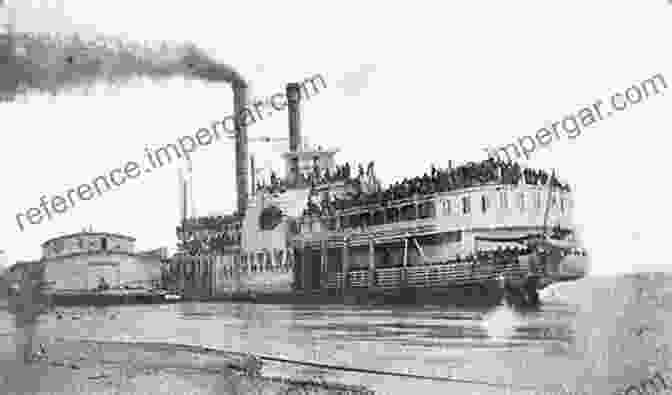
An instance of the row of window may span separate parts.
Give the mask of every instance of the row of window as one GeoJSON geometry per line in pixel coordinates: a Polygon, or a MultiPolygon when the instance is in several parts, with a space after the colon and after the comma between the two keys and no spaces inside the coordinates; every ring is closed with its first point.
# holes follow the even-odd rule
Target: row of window
{"type": "MultiPolygon", "coordinates": [[[[343,229],[373,226],[402,221],[431,218],[436,217],[436,208],[433,201],[427,201],[417,205],[413,203],[400,207],[379,208],[370,212],[362,212],[355,214],[340,216],[340,228],[343,229]]],[[[460,198],[441,200],[443,216],[458,215],[468,215],[472,213],[472,196],[464,196],[460,198]]],[[[529,207],[541,211],[546,195],[538,191],[532,193],[516,192],[517,207],[523,212],[529,207]],[[534,200],[528,202],[528,198],[534,200]]],[[[551,200],[551,207],[559,207],[562,214],[568,210],[570,201],[566,198],[560,198],[557,194],[553,194],[551,200]]],[[[485,213],[495,206],[488,195],[480,195],[480,212],[485,213]]],[[[510,209],[509,191],[498,191],[500,209],[510,209]]],[[[326,225],[328,229],[334,231],[339,230],[336,217],[326,218],[326,225]]],[[[303,224],[303,232],[310,232],[312,228],[309,221],[303,224]]]]}
{"type": "Polygon", "coordinates": [[[109,239],[106,237],[81,237],[76,239],[71,239],[55,240],[43,250],[44,254],[49,255],[53,255],[63,253],[69,253],[85,251],[94,251],[121,250],[130,251],[130,245],[115,239],[109,239]]]}
{"type": "MultiPolygon", "coordinates": [[[[449,199],[442,200],[442,216],[458,215],[460,214],[467,215],[472,213],[472,196],[464,196],[455,200],[449,199]],[[457,203],[461,201],[461,211],[457,203]]],[[[543,201],[542,192],[537,191],[531,196],[527,196],[526,192],[518,192],[516,195],[517,208],[522,212],[528,208],[530,209],[541,210],[543,206],[543,201]],[[533,200],[528,202],[528,198],[533,200]]],[[[552,194],[551,199],[551,208],[559,207],[561,213],[565,213],[569,208],[570,201],[566,198],[559,198],[556,194],[552,194]]],[[[502,209],[508,209],[510,208],[508,191],[499,191],[498,195],[499,199],[499,207],[502,209]]],[[[490,197],[486,195],[481,195],[480,204],[481,213],[485,213],[493,207],[490,197]]]]}
{"type": "MultiPolygon", "coordinates": [[[[342,229],[363,227],[380,225],[390,223],[420,219],[432,218],[436,216],[436,210],[433,200],[416,205],[410,204],[400,207],[396,207],[382,208],[368,212],[340,216],[340,225],[342,229]]],[[[334,231],[338,229],[336,218],[332,217],[327,220],[327,228],[334,231]]],[[[308,227],[306,231],[310,231],[308,227]]]]}

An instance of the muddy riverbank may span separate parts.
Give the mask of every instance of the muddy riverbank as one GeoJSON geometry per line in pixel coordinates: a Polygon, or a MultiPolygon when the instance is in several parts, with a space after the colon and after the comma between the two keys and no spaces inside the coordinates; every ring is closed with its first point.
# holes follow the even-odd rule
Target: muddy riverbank
{"type": "Polygon", "coordinates": [[[201,394],[316,394],[367,393],[366,389],[338,384],[290,380],[263,376],[259,375],[260,361],[248,355],[211,350],[205,348],[153,343],[134,343],[87,341],[56,338],[46,343],[42,340],[46,354],[27,366],[17,360],[13,334],[5,334],[0,341],[0,393],[15,394],[33,393],[38,394],[201,394]]]}

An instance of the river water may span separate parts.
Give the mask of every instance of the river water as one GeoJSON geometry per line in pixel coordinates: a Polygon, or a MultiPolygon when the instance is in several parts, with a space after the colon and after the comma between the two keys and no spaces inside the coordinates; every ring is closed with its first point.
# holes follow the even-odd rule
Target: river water
{"type": "MultiPolygon", "coordinates": [[[[266,305],[219,303],[183,303],[179,304],[66,309],[61,320],[53,312],[40,318],[40,336],[186,344],[378,371],[479,381],[475,383],[450,382],[341,371],[273,362],[265,364],[264,375],[302,377],[365,385],[379,394],[406,394],[421,390],[423,394],[445,394],[447,390],[456,394],[562,393],[562,386],[571,391],[581,389],[586,393],[610,393],[650,376],[651,371],[669,369],[672,335],[670,312],[672,308],[672,280],[617,278],[589,278],[557,288],[557,301],[547,302],[539,312],[517,313],[503,306],[492,310],[459,310],[442,307],[424,306],[409,308],[266,305]],[[537,391],[520,389],[525,386],[537,387],[537,391]],[[498,388],[484,383],[501,384],[498,388]],[[508,383],[517,388],[505,388],[508,383]]],[[[11,332],[11,321],[4,315],[0,320],[0,331],[11,332]]]]}

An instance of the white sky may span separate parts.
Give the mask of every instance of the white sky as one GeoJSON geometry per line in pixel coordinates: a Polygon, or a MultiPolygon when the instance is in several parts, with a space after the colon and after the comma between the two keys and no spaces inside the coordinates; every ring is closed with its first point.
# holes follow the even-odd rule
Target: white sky
{"type": "MultiPolygon", "coordinates": [[[[386,184],[396,177],[419,175],[433,162],[445,167],[449,159],[460,161],[485,159],[484,147],[508,143],[568,114],[661,72],[672,86],[672,55],[667,41],[672,32],[672,6],[666,0],[614,1],[603,0],[452,2],[417,1],[411,3],[346,1],[328,2],[229,1],[193,0],[189,2],[57,0],[47,1],[26,0],[16,6],[17,31],[125,33],[132,40],[192,40],[242,72],[253,84],[253,95],[263,97],[282,91],[285,84],[321,72],[329,87],[303,107],[303,132],[315,143],[343,148],[339,161],[376,161],[376,170],[386,184]]],[[[131,160],[142,160],[145,148],[166,144],[232,112],[232,97],[229,87],[173,80],[158,84],[146,81],[116,91],[102,86],[97,96],[30,97],[26,103],[2,104],[3,152],[0,159],[5,185],[0,212],[0,246],[14,259],[39,259],[39,245],[46,239],[93,225],[94,229],[137,236],[139,249],[174,246],[178,218],[177,167],[164,167],[90,201],[79,201],[77,207],[47,222],[18,231],[16,213],[38,205],[41,194],[60,194],[131,160]]],[[[667,169],[663,167],[671,121],[672,90],[586,129],[577,139],[554,141],[548,149],[534,153],[530,166],[556,169],[575,186],[576,218],[592,256],[595,273],[625,272],[638,263],[670,265],[657,257],[667,238],[667,169]]],[[[233,210],[235,203],[232,143],[218,143],[194,154],[195,194],[199,213],[233,210]]],[[[250,135],[287,136],[287,116],[285,111],[250,127],[250,135]]],[[[258,144],[252,146],[261,164],[272,156],[271,148],[258,144]]]]}

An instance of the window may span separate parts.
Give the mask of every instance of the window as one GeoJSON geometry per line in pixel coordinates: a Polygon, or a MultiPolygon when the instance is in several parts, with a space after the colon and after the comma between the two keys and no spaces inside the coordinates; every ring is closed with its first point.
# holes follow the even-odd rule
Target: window
{"type": "Polygon", "coordinates": [[[350,216],[350,226],[353,228],[358,228],[360,225],[361,227],[360,217],[358,214],[354,214],[350,216]]]}
{"type": "Polygon", "coordinates": [[[415,205],[409,205],[404,208],[406,211],[407,215],[406,219],[409,220],[416,220],[416,212],[417,206],[415,205]]]}
{"type": "Polygon", "coordinates": [[[400,220],[403,221],[413,220],[415,208],[414,206],[407,205],[399,208],[400,212],[400,220]]]}
{"type": "Polygon", "coordinates": [[[107,250],[107,239],[103,237],[102,239],[101,237],[101,248],[103,251],[107,250]]]}
{"type": "Polygon", "coordinates": [[[443,207],[443,215],[446,216],[450,216],[451,214],[451,200],[449,199],[445,200],[444,199],[442,203],[443,207]]]}
{"type": "Polygon", "coordinates": [[[470,213],[470,197],[468,196],[464,196],[466,197],[462,197],[462,206],[463,210],[462,210],[465,215],[470,213]]]}
{"type": "Polygon", "coordinates": [[[462,232],[460,231],[456,231],[454,232],[450,232],[444,233],[441,237],[441,241],[445,243],[457,242],[461,242],[462,240],[462,232]]]}
{"type": "Polygon", "coordinates": [[[503,209],[507,209],[509,208],[508,199],[508,195],[507,191],[501,191],[499,192],[500,198],[500,207],[503,209]]]}
{"type": "Polygon", "coordinates": [[[524,211],[525,209],[525,194],[526,193],[523,192],[519,193],[519,206],[521,211],[524,211]]]}
{"type": "Polygon", "coordinates": [[[481,198],[481,204],[482,212],[485,213],[486,213],[489,206],[489,200],[487,196],[486,195],[482,195],[481,198]]]}
{"type": "Polygon", "coordinates": [[[373,224],[376,225],[381,225],[385,223],[385,212],[382,210],[376,210],[374,214],[373,224]]]}
{"type": "Polygon", "coordinates": [[[386,213],[387,219],[387,221],[392,222],[396,222],[400,220],[399,217],[399,212],[397,208],[391,207],[386,210],[387,214],[386,213]]]}
{"type": "Polygon", "coordinates": [[[344,228],[349,228],[350,226],[350,217],[346,215],[341,217],[341,227],[344,228]]]}
{"type": "Polygon", "coordinates": [[[334,217],[329,217],[327,221],[329,231],[335,231],[337,230],[337,226],[336,218],[334,217]]]}
{"type": "Polygon", "coordinates": [[[420,208],[420,218],[430,218],[435,216],[435,211],[434,202],[430,201],[431,202],[426,202],[420,205],[419,210],[420,208]]]}
{"type": "Polygon", "coordinates": [[[363,227],[367,227],[372,225],[372,223],[371,216],[369,212],[365,212],[361,214],[360,215],[360,225],[363,227]]]}

